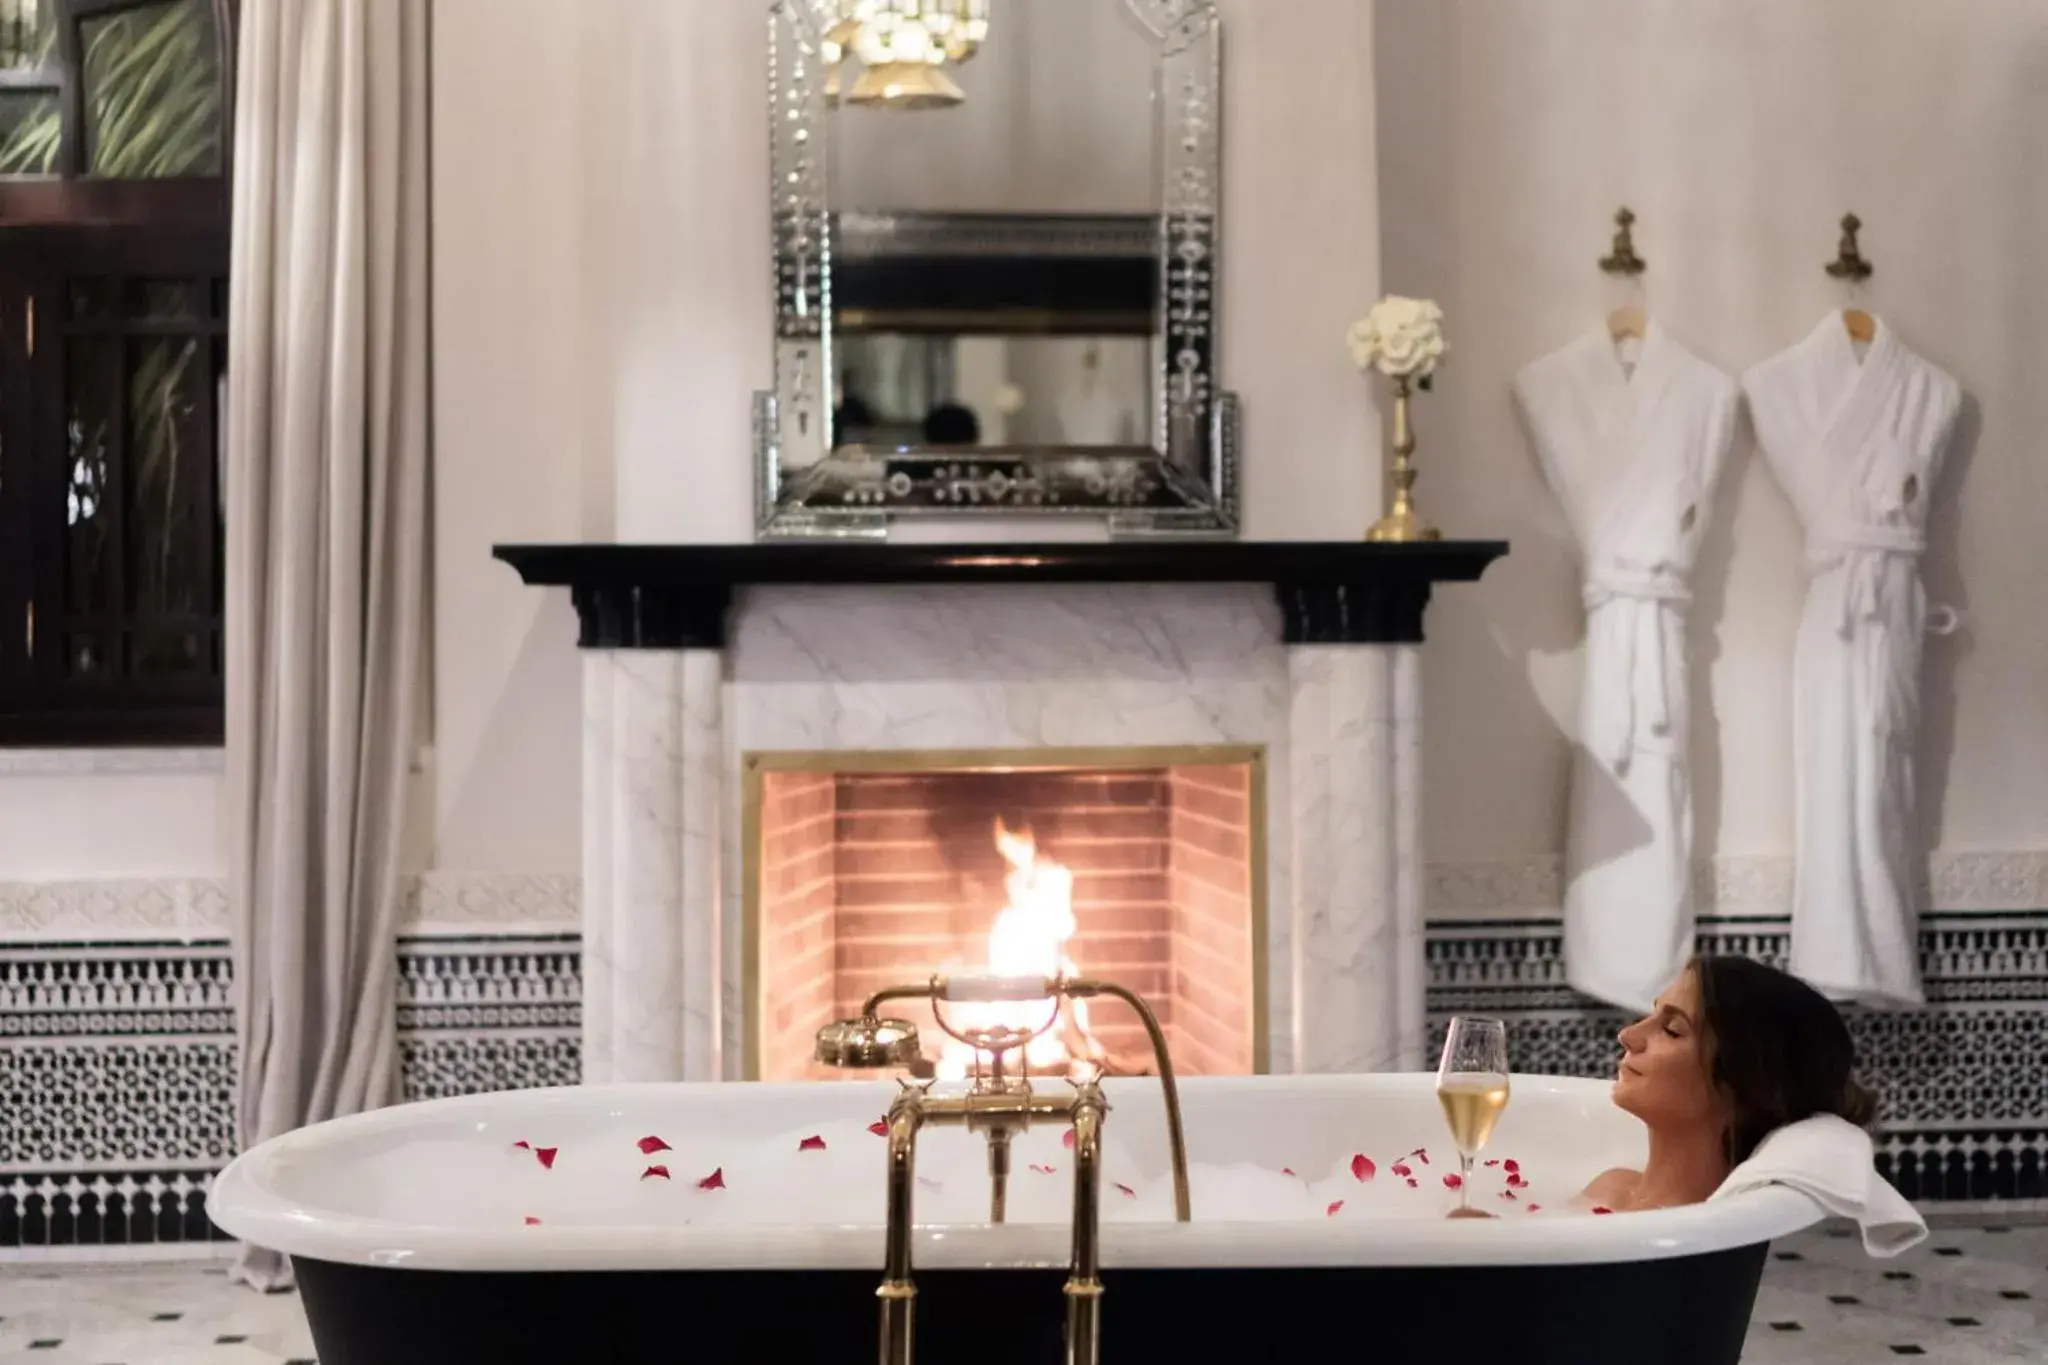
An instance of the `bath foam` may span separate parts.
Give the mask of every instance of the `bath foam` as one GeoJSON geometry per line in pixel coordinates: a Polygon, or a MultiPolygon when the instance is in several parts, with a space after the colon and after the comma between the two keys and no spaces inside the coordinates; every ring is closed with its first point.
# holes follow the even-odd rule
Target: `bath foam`
{"type": "MultiPolygon", "coordinates": [[[[487,1149],[461,1138],[415,1142],[369,1156],[351,1192],[363,1215],[399,1219],[431,1208],[436,1220],[487,1226],[877,1225],[884,1221],[885,1140],[875,1121],[839,1120],[752,1140],[686,1131],[541,1133],[487,1149]]],[[[1190,1167],[1191,1204],[1197,1222],[1272,1222],[1442,1217],[1458,1203],[1454,1157],[1420,1148],[1407,1152],[1342,1152],[1291,1167],[1193,1162],[1190,1167]]],[[[985,1140],[957,1128],[932,1127],[919,1136],[915,1212],[920,1225],[984,1223],[989,1209],[985,1140]]],[[[1066,1128],[1042,1124],[1015,1137],[1007,1215],[1012,1224],[1064,1224],[1072,1212],[1074,1164],[1066,1128]]],[[[1101,1212],[1107,1222],[1161,1222],[1173,1219],[1172,1182],[1155,1160],[1142,1162],[1110,1132],[1103,1139],[1101,1212]]],[[[1568,1209],[1576,1189],[1545,1189],[1512,1159],[1493,1158],[1473,1168],[1471,1205],[1502,1217],[1568,1209]]]]}

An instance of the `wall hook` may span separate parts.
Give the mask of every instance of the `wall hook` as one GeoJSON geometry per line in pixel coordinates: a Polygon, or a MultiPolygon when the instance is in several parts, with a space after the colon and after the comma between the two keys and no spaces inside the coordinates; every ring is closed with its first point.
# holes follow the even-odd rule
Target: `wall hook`
{"type": "Polygon", "coordinates": [[[1635,251],[1632,236],[1632,226],[1636,219],[1632,211],[1624,206],[1617,211],[1614,218],[1617,228],[1612,240],[1611,253],[1599,260],[1599,267],[1603,272],[1634,277],[1643,274],[1647,264],[1635,251]]]}
{"type": "Polygon", "coordinates": [[[1837,258],[1825,266],[1826,272],[1832,278],[1857,282],[1867,280],[1874,272],[1874,267],[1861,252],[1857,236],[1863,222],[1853,213],[1847,213],[1841,220],[1842,233],[1838,247],[1837,258]]]}

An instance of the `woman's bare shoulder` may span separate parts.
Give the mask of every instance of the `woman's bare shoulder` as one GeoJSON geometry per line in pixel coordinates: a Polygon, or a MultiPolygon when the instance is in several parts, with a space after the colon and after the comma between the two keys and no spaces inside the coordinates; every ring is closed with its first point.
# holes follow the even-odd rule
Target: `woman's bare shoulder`
{"type": "Polygon", "coordinates": [[[1641,1178],[1641,1172],[1628,1168],[1612,1168],[1595,1177],[1584,1190],[1582,1197],[1590,1200],[1597,1204],[1611,1204],[1627,1193],[1641,1178]]]}

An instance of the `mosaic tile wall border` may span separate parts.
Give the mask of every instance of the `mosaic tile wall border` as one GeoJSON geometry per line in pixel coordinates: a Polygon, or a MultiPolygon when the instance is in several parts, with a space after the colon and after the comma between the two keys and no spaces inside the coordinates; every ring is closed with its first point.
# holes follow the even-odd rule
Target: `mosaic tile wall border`
{"type": "MultiPolygon", "coordinates": [[[[0,944],[0,1257],[6,1248],[204,1241],[215,1235],[204,1217],[205,1188],[232,1152],[233,1035],[226,942],[211,937],[194,941],[60,941],[0,944]]],[[[1928,1201],[2043,1198],[2048,1185],[2048,910],[1929,915],[1922,938],[1932,1001],[1924,1011],[1851,1016],[1866,1066],[1885,1097],[1880,1156],[1887,1173],[1909,1196],[1928,1201]]],[[[574,932],[463,933],[454,925],[439,934],[410,934],[399,941],[398,1031],[406,1099],[575,1083],[580,1073],[580,963],[574,932]]],[[[1617,1019],[1563,985],[1560,932],[1554,918],[1433,922],[1428,941],[1432,1022],[1464,1009],[1500,1014],[1511,1020],[1518,1070],[1603,1075],[1612,1068],[1617,1019]]],[[[1702,925],[1704,947],[1780,959],[1787,943],[1784,920],[1716,919],[1702,925]]]]}
{"type": "MultiPolygon", "coordinates": [[[[0,1248],[206,1241],[219,1235],[203,1215],[206,1188],[233,1153],[234,1027],[229,997],[230,965],[226,941],[210,938],[189,942],[55,942],[0,944],[0,1248]]],[[[577,936],[571,932],[522,934],[407,936],[398,942],[398,1038],[403,1096],[411,1100],[500,1089],[575,1084],[580,1074],[580,987],[577,936]]]]}

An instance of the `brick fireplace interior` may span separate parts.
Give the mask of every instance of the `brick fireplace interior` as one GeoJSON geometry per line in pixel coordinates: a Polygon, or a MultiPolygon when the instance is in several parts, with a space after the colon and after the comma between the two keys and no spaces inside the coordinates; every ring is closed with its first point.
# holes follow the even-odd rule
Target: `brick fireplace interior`
{"type": "MultiPolygon", "coordinates": [[[[755,1074],[767,1081],[831,1077],[810,1058],[814,1031],[830,1019],[854,1015],[875,988],[922,981],[939,971],[1037,970],[1032,955],[1056,952],[1071,970],[1120,982],[1144,996],[1161,1019],[1178,1069],[1187,1074],[1244,1074],[1260,1069],[1264,1052],[1261,999],[1263,772],[1259,749],[1213,748],[1164,751],[1089,751],[1065,761],[902,755],[749,755],[747,765],[749,863],[750,1053],[755,1074]],[[1071,926],[1062,944],[1045,942],[1071,926]]],[[[1064,1058],[1089,1054],[1119,1075],[1152,1069],[1142,1025],[1125,1006],[1106,1000],[1089,1003],[1085,1020],[1063,1020],[1064,1058]]],[[[903,1004],[886,1012],[918,1022],[928,1056],[947,1066],[929,1010],[903,1004]]]]}

